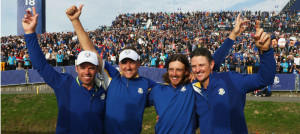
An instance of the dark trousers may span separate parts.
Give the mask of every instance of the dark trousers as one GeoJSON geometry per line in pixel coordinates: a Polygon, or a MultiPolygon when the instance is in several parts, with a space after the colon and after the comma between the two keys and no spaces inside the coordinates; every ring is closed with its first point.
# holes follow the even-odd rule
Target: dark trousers
{"type": "Polygon", "coordinates": [[[56,61],[57,60],[53,59],[51,61],[51,66],[56,66],[56,61]]]}
{"type": "Polygon", "coordinates": [[[57,62],[57,66],[63,66],[63,62],[57,62]]]}

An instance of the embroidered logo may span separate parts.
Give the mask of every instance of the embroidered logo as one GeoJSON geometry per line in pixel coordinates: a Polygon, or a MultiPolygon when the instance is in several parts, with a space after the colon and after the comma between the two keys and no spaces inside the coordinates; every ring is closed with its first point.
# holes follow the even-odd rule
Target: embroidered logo
{"type": "Polygon", "coordinates": [[[100,100],[104,100],[105,98],[105,94],[102,94],[100,98],[102,99],[100,100]]]}
{"type": "Polygon", "coordinates": [[[88,51],[86,54],[85,52],[85,57],[88,57],[86,58],[90,57],[90,53],[88,51]]]}
{"type": "Polygon", "coordinates": [[[139,94],[143,94],[143,89],[142,88],[138,88],[138,92],[139,94]]]}
{"type": "Polygon", "coordinates": [[[184,92],[186,91],[185,85],[184,88],[183,86],[181,90],[179,91],[184,92]]]}
{"type": "Polygon", "coordinates": [[[128,55],[130,54],[130,50],[125,50],[125,54],[128,55]]]}
{"type": "Polygon", "coordinates": [[[280,83],[279,77],[275,76],[274,81],[274,85],[276,85],[280,83]]]}
{"type": "Polygon", "coordinates": [[[218,91],[219,95],[224,95],[225,94],[225,90],[222,88],[221,87],[218,91]]]}

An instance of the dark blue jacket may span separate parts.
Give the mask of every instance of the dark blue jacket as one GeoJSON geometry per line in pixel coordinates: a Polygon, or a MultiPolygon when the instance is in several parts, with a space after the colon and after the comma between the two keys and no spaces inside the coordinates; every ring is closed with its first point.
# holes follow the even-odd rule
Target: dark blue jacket
{"type": "Polygon", "coordinates": [[[50,87],[54,90],[57,101],[58,107],[58,114],[56,130],[56,134],[101,134],[103,131],[104,110],[105,102],[105,91],[101,86],[100,88],[95,86],[93,89],[89,90],[82,86],[81,82],[73,77],[69,74],[61,74],[57,72],[49,65],[44,56],[38,44],[36,33],[26,34],[25,37],[26,43],[29,53],[33,67],[40,75],[50,87]]]}
{"type": "Polygon", "coordinates": [[[150,89],[154,87],[157,83],[149,79],[139,76],[132,79],[128,79],[121,75],[117,69],[106,62],[104,67],[108,74],[111,79],[110,83],[107,90],[106,110],[105,113],[105,134],[139,134],[142,129],[142,125],[144,110],[146,106],[148,93],[149,93],[150,89]]]}
{"type": "Polygon", "coordinates": [[[248,133],[244,114],[244,110],[246,95],[246,93],[259,89],[272,84],[274,80],[276,69],[275,61],[272,49],[270,51],[264,54],[260,54],[261,64],[258,73],[250,75],[246,74],[241,74],[234,72],[227,72],[221,73],[213,72],[209,77],[209,84],[206,90],[202,88],[200,83],[194,83],[194,89],[196,92],[196,110],[199,117],[200,130],[202,134],[241,134],[248,133]]]}
{"type": "Polygon", "coordinates": [[[159,115],[159,119],[155,127],[155,133],[160,134],[194,134],[196,130],[196,120],[195,101],[195,94],[193,90],[192,84],[188,84],[174,88],[172,85],[158,85],[152,89],[149,95],[149,101],[150,105],[154,105],[156,110],[157,115],[159,115]]]}
{"type": "MultiPolygon", "coordinates": [[[[171,134],[175,133],[181,134],[186,133],[188,134],[195,133],[196,127],[195,94],[193,90],[192,84],[188,84],[175,88],[170,84],[168,85],[159,85],[155,87],[150,91],[149,98],[149,105],[154,105],[158,116],[159,114],[159,119],[155,127],[155,132],[158,134],[166,134],[170,133],[171,134]]],[[[218,69],[221,64],[224,60],[229,50],[233,46],[234,41],[228,38],[227,38],[219,49],[214,53],[213,58],[215,61],[215,69],[218,69]]]]}

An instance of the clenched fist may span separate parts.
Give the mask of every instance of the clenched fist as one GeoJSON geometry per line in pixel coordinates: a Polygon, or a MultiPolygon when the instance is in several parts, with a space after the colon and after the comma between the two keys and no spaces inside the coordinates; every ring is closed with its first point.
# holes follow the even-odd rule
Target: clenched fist
{"type": "Polygon", "coordinates": [[[83,5],[80,5],[78,8],[74,5],[72,6],[66,10],[66,13],[68,17],[71,21],[79,19],[79,18],[81,14],[81,12],[83,5]]]}

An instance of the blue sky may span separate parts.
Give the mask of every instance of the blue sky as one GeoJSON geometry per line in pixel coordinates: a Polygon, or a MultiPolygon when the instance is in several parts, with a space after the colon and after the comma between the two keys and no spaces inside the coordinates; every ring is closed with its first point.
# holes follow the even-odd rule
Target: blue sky
{"type": "MultiPolygon", "coordinates": [[[[65,10],[69,7],[73,5],[77,5],[84,4],[83,10],[82,14],[80,18],[85,29],[89,30],[93,30],[97,28],[101,25],[111,25],[112,20],[120,13],[146,12],[157,12],[161,11],[166,12],[175,11],[180,7],[182,12],[193,11],[209,11],[232,10],[239,11],[245,9],[251,10],[253,11],[257,10],[268,11],[278,10],[282,8],[290,0],[105,0],[107,1],[99,0],[46,0],[46,31],[50,32],[73,31],[73,27],[65,14],[65,10]],[[279,8],[274,8],[277,4],[279,8]]],[[[1,0],[1,36],[16,35],[17,33],[17,0],[1,0]]]]}

